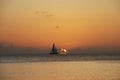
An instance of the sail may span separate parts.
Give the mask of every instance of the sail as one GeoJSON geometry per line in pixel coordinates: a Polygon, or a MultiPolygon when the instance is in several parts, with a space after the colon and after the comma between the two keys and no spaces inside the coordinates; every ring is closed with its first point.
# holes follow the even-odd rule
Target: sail
{"type": "Polygon", "coordinates": [[[56,49],[55,45],[54,43],[50,54],[58,54],[57,47],[56,49]]]}

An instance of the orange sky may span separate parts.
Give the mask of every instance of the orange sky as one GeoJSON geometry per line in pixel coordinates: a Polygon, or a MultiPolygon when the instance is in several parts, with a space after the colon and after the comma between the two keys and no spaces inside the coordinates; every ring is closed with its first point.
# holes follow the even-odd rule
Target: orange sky
{"type": "Polygon", "coordinates": [[[50,48],[53,42],[59,47],[62,48],[68,48],[66,49],[72,48],[76,48],[81,47],[79,48],[96,47],[105,47],[116,48],[120,48],[120,8],[119,4],[120,2],[117,0],[6,0],[1,7],[1,11],[2,13],[0,14],[2,18],[0,20],[0,43],[11,43],[18,46],[25,46],[41,48],[50,48]]]}

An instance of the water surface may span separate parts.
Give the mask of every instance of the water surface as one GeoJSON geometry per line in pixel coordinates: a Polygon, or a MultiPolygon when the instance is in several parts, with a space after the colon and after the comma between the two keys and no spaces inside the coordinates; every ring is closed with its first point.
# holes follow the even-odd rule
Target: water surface
{"type": "Polygon", "coordinates": [[[113,61],[89,61],[69,62],[38,62],[14,63],[0,63],[0,80],[120,80],[120,61],[116,61],[117,60],[113,61]]]}

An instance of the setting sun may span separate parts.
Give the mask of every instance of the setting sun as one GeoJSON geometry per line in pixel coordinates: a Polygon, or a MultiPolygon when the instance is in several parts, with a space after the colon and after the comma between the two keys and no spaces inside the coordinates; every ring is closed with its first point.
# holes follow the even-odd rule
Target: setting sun
{"type": "Polygon", "coordinates": [[[67,54],[67,50],[65,49],[60,49],[60,54],[67,54]]]}

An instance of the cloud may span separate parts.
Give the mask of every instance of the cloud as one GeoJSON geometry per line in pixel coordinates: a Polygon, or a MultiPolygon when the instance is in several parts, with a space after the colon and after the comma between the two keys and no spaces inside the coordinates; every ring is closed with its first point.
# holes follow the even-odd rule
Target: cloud
{"type": "Polygon", "coordinates": [[[43,12],[37,11],[35,11],[35,14],[39,16],[41,15],[42,16],[46,16],[44,17],[50,18],[54,16],[54,15],[46,11],[41,11],[43,12]]]}
{"type": "Polygon", "coordinates": [[[103,55],[106,54],[110,54],[115,55],[116,54],[120,54],[120,50],[118,49],[111,49],[107,48],[109,49],[99,48],[76,48],[69,50],[69,53],[78,54],[92,54],[90,55],[95,54],[99,54],[103,55]]]}
{"type": "Polygon", "coordinates": [[[22,47],[18,46],[15,46],[11,43],[0,43],[0,56],[3,55],[11,55],[24,54],[42,54],[50,52],[49,51],[49,49],[45,48],[47,49],[42,49],[29,47],[24,47],[20,46],[22,47]]]}
{"type": "Polygon", "coordinates": [[[41,14],[46,15],[44,14],[48,14],[48,12],[44,11],[42,11],[41,14]]]}
{"type": "Polygon", "coordinates": [[[46,11],[42,11],[41,14],[42,15],[48,18],[53,17],[51,16],[55,16],[54,15],[46,11]]]}
{"type": "Polygon", "coordinates": [[[47,14],[46,17],[49,17],[47,18],[54,16],[53,14],[47,14]]]}

